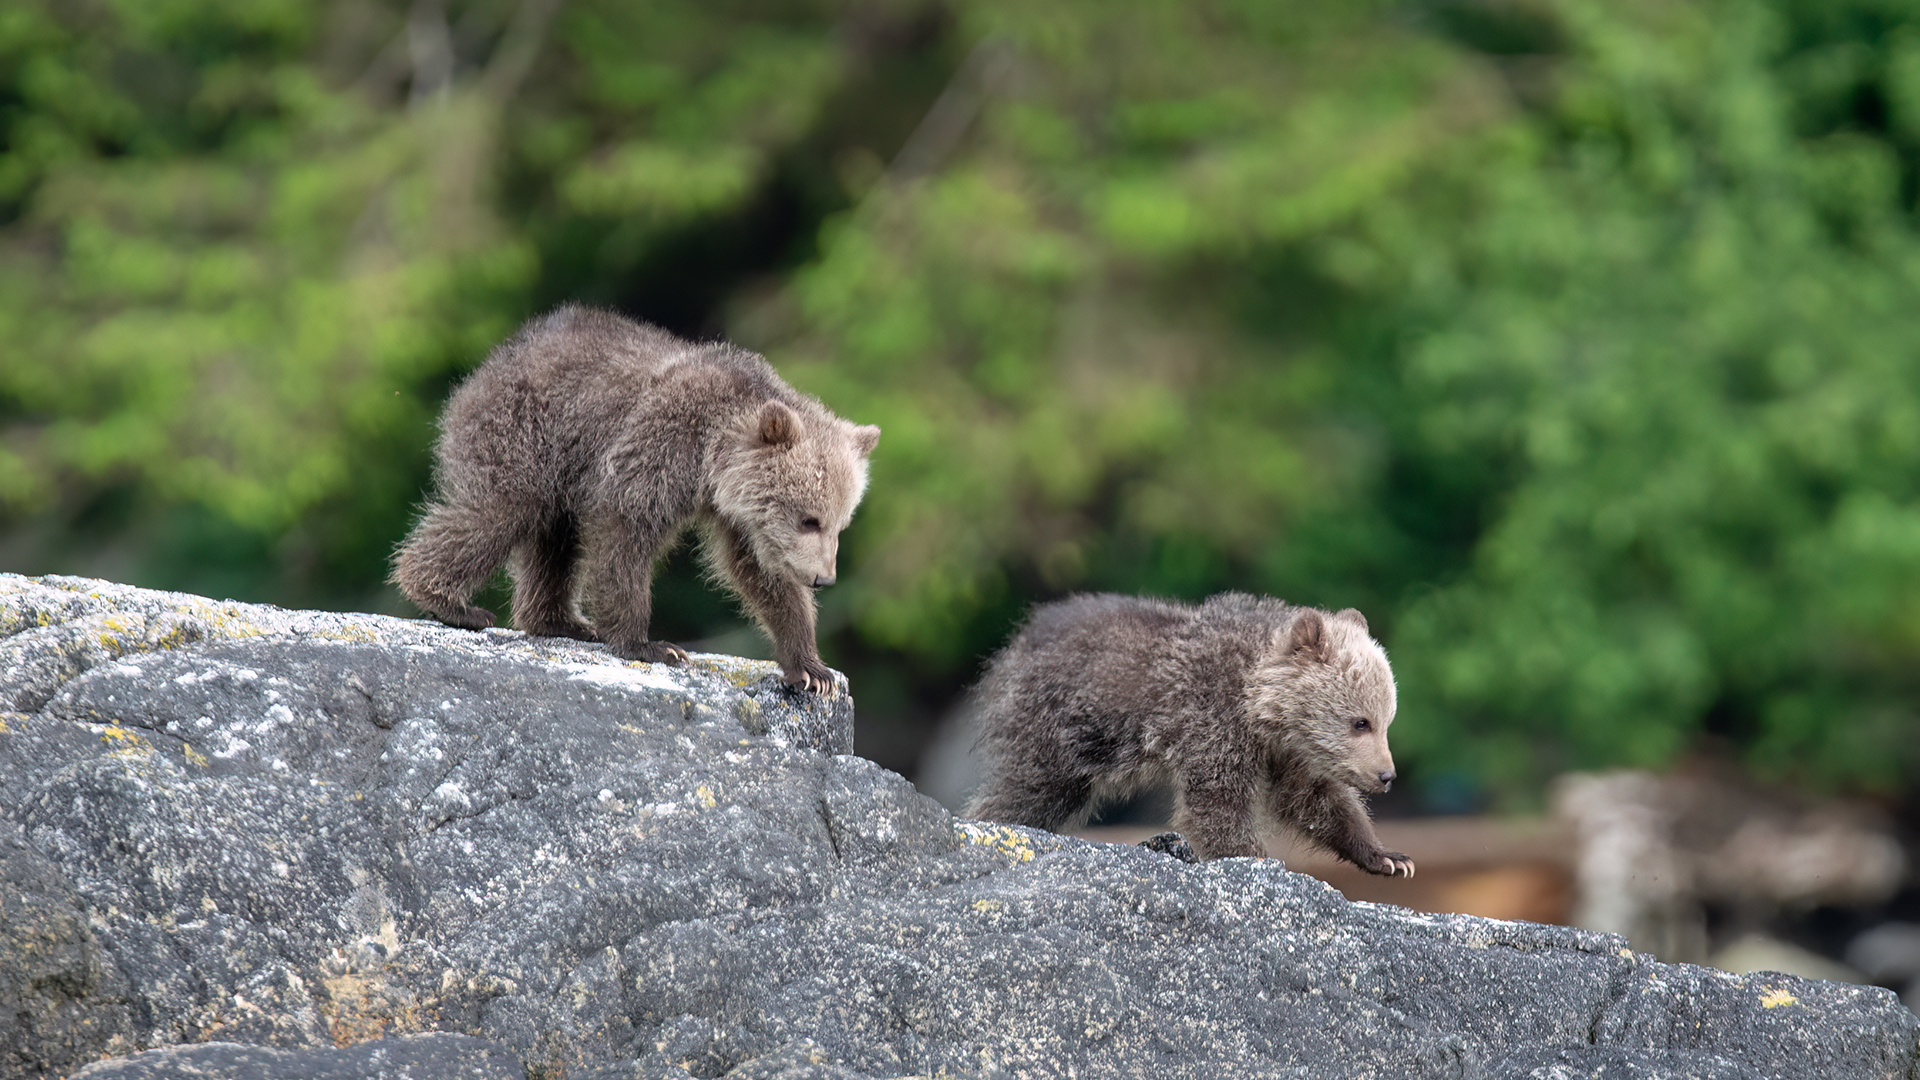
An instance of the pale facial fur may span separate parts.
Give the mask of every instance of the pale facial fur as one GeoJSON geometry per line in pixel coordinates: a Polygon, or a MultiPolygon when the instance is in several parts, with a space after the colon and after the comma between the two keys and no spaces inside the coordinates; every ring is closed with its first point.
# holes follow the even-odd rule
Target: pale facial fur
{"type": "Polygon", "coordinates": [[[1319,639],[1297,621],[1274,632],[1270,653],[1249,681],[1250,714],[1262,722],[1277,752],[1334,764],[1355,789],[1371,793],[1386,792],[1397,775],[1387,737],[1397,710],[1397,691],[1384,650],[1370,637],[1365,619],[1354,609],[1346,609],[1329,618],[1319,619],[1319,639]]]}
{"type": "Polygon", "coordinates": [[[834,419],[815,426],[778,402],[770,402],[745,425],[739,455],[720,470],[714,493],[715,512],[748,537],[759,564],[814,589],[836,582],[838,543],[864,493],[868,480],[867,457],[877,442],[880,429],[834,419]]]}

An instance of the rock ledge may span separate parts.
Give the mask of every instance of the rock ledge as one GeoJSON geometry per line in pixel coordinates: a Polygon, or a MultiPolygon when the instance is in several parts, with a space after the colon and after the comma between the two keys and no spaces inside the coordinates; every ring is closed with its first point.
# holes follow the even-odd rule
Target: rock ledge
{"type": "Polygon", "coordinates": [[[788,693],[768,665],[704,655],[688,670],[625,663],[592,646],[371,616],[286,611],[74,579],[0,576],[0,1075],[157,1078],[221,1076],[574,1078],[1157,1077],[1920,1078],[1920,1021],[1883,989],[1659,964],[1603,934],[1351,903],[1317,881],[1251,859],[1192,866],[1158,853],[956,820],[898,777],[850,755],[852,706],[788,693]]]}

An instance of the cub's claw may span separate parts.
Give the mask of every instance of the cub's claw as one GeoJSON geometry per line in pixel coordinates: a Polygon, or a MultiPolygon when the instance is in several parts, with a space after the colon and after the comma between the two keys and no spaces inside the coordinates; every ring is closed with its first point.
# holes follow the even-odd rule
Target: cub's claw
{"type": "Polygon", "coordinates": [[[1413,878],[1415,870],[1414,861],[1406,855],[1396,852],[1379,852],[1371,865],[1365,867],[1369,872],[1383,876],[1413,878]]]}
{"type": "Polygon", "coordinates": [[[817,661],[803,661],[797,670],[786,673],[786,681],[797,689],[829,698],[836,696],[838,692],[838,685],[830,671],[817,661]]]}
{"type": "Polygon", "coordinates": [[[1187,840],[1179,832],[1169,831],[1156,834],[1140,842],[1138,846],[1173,857],[1185,863],[1195,864],[1201,861],[1187,840]]]}
{"type": "Polygon", "coordinates": [[[634,645],[622,646],[614,646],[614,651],[624,659],[676,666],[685,666],[688,662],[688,654],[678,647],[669,643],[657,641],[644,641],[634,645]]]}

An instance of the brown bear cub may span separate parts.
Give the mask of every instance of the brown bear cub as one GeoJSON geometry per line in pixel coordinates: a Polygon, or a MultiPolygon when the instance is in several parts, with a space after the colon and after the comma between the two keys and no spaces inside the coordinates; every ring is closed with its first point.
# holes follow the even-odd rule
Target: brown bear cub
{"type": "Polygon", "coordinates": [[[1173,824],[1201,859],[1266,854],[1254,833],[1257,814],[1290,824],[1317,843],[1372,874],[1413,876],[1415,863],[1404,854],[1383,849],[1359,794],[1385,791],[1396,775],[1386,736],[1396,711],[1396,690],[1387,659],[1358,611],[1327,612],[1229,592],[1196,605],[1106,594],[1078,596],[1040,607],[991,663],[977,691],[988,778],[968,809],[969,816],[1056,831],[1083,823],[1099,801],[1170,783],[1176,796],[1173,824]]]}
{"type": "Polygon", "coordinates": [[[449,625],[477,629],[493,625],[494,613],[468,603],[473,591],[504,562],[513,578],[513,622],[530,634],[604,641],[622,657],[682,665],[686,652],[648,637],[653,565],[691,521],[703,528],[706,560],[716,577],[733,588],[770,638],[787,682],[803,689],[831,694],[835,683],[816,652],[814,590],[835,582],[838,539],[862,497],[879,428],[852,424],[785,384],[761,356],[725,343],[694,344],[609,312],[568,305],[530,322],[493,352],[453,395],[442,415],[436,451],[436,496],[396,554],[392,580],[417,606],[449,625]]]}

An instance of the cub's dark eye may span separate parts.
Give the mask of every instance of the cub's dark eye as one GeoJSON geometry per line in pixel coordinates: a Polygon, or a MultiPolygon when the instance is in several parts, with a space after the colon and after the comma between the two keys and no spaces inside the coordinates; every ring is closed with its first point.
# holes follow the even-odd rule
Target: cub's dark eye
{"type": "Polygon", "coordinates": [[[811,516],[804,516],[800,522],[800,529],[804,532],[819,532],[822,528],[822,523],[817,517],[811,516]]]}
{"type": "Polygon", "coordinates": [[[1372,726],[1370,720],[1366,718],[1356,718],[1351,721],[1353,731],[1358,732],[1367,732],[1371,730],[1372,726]]]}

